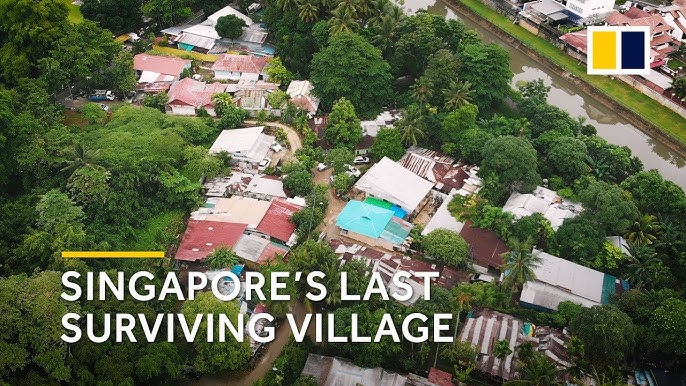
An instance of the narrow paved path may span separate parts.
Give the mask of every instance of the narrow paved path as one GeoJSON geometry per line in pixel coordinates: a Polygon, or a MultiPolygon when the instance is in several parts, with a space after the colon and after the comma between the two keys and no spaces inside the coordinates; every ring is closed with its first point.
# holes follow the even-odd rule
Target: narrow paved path
{"type": "MultiPolygon", "coordinates": [[[[265,122],[261,125],[265,126],[274,127],[282,129],[286,132],[289,144],[289,147],[286,153],[283,158],[292,156],[298,149],[302,148],[302,141],[297,131],[291,127],[281,123],[277,122],[265,122]]],[[[247,120],[244,124],[259,126],[258,122],[254,120],[247,120]]]]}

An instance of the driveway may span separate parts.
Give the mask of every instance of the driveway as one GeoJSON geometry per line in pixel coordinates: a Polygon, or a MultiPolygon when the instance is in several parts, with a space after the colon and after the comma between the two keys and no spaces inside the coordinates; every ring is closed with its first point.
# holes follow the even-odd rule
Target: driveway
{"type": "MultiPolygon", "coordinates": [[[[261,125],[283,129],[286,132],[288,141],[288,146],[285,153],[275,153],[272,157],[272,164],[273,164],[280,159],[285,160],[293,156],[293,155],[298,149],[302,148],[302,141],[297,131],[289,126],[283,124],[278,122],[266,122],[261,125]]],[[[253,120],[249,120],[244,123],[250,125],[259,125],[257,121],[253,120]]]]}

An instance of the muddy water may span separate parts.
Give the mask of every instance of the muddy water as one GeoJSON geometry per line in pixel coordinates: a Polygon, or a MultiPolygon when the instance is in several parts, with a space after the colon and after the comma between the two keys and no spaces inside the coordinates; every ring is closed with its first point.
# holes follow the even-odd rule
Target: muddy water
{"type": "Polygon", "coordinates": [[[513,87],[519,80],[532,80],[540,78],[551,88],[548,98],[549,103],[564,109],[574,117],[584,117],[586,121],[596,127],[599,135],[611,143],[629,147],[634,155],[638,156],[642,161],[646,169],[657,169],[663,177],[673,181],[686,190],[686,172],[683,168],[686,164],[686,159],[670,149],[658,140],[644,133],[571,83],[534,61],[525,54],[486,29],[473,23],[465,18],[459,18],[446,2],[442,0],[404,0],[403,7],[409,14],[420,9],[427,9],[431,13],[441,15],[447,18],[457,18],[461,20],[469,27],[477,31],[485,41],[495,43],[507,49],[510,54],[510,65],[514,75],[512,83],[513,87]]]}

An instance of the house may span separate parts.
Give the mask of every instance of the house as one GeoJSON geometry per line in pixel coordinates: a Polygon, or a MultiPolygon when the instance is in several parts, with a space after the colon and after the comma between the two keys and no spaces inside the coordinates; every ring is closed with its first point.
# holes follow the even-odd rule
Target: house
{"type": "Polygon", "coordinates": [[[284,190],[282,181],[276,177],[256,174],[233,172],[231,176],[227,178],[225,184],[222,184],[224,194],[239,196],[249,197],[270,202],[274,197],[288,198],[284,190]]]}
{"type": "Polygon", "coordinates": [[[196,110],[203,109],[211,116],[216,116],[215,107],[212,97],[217,94],[226,92],[227,85],[218,82],[212,83],[207,83],[198,81],[191,78],[185,78],[172,85],[169,91],[169,97],[166,106],[167,112],[176,115],[185,115],[189,116],[196,115],[196,110]]]}
{"type": "Polygon", "coordinates": [[[434,189],[442,192],[448,194],[458,191],[464,186],[466,180],[470,178],[468,171],[471,167],[457,161],[451,157],[439,152],[422,148],[417,146],[411,146],[398,162],[401,165],[415,174],[434,184],[434,189]]]}
{"type": "Polygon", "coordinates": [[[288,253],[289,249],[283,246],[269,241],[269,239],[260,236],[260,235],[248,233],[250,234],[243,234],[233,248],[234,252],[248,263],[254,266],[263,265],[274,260],[278,256],[276,255],[284,256],[288,253]]]}
{"type": "Polygon", "coordinates": [[[402,113],[398,110],[386,110],[381,113],[373,120],[361,121],[360,124],[363,131],[363,135],[368,135],[375,138],[381,128],[392,128],[394,123],[398,120],[402,118],[402,113]]]}
{"type": "Polygon", "coordinates": [[[355,365],[348,360],[340,358],[324,356],[316,354],[309,354],[303,370],[302,374],[314,377],[320,386],[356,386],[360,385],[399,386],[437,386],[437,384],[432,382],[425,378],[412,373],[403,375],[388,371],[380,367],[374,368],[363,368],[355,365]]]}
{"type": "Polygon", "coordinates": [[[273,109],[268,102],[268,97],[272,92],[272,90],[258,89],[247,90],[243,89],[238,91],[234,94],[234,101],[237,106],[242,108],[248,112],[250,116],[254,116],[261,111],[264,111],[270,114],[280,116],[280,109],[273,109]]]}
{"type": "MultiPolygon", "coordinates": [[[[608,303],[612,295],[616,292],[620,293],[629,288],[627,283],[612,276],[580,265],[535,249],[532,250],[533,255],[541,259],[540,264],[533,269],[537,279],[524,284],[519,301],[522,306],[538,310],[549,311],[557,310],[559,303],[563,301],[571,301],[585,307],[589,307],[608,303]]],[[[503,272],[502,277],[507,276],[508,272],[503,272]]]]}
{"type": "Polygon", "coordinates": [[[676,40],[682,42],[686,39],[686,6],[674,4],[658,8],[660,13],[668,25],[672,26],[671,36],[676,40]]]}
{"type": "Polygon", "coordinates": [[[173,37],[173,41],[177,44],[178,48],[184,50],[206,53],[213,49],[217,41],[221,38],[215,29],[218,19],[223,16],[233,15],[244,20],[247,26],[255,24],[248,16],[244,15],[230,6],[226,6],[208,17],[205,21],[200,24],[192,25],[186,25],[179,29],[168,28],[162,31],[164,33],[173,37]]]}
{"type": "Polygon", "coordinates": [[[296,213],[300,211],[303,207],[295,204],[284,199],[278,198],[274,198],[271,202],[268,210],[256,229],[260,232],[268,236],[274,241],[279,242],[288,246],[293,246],[297,240],[295,232],[296,228],[295,224],[291,221],[291,217],[296,213]]]}
{"type": "Polygon", "coordinates": [[[567,0],[566,4],[566,8],[572,20],[578,20],[590,19],[596,16],[607,14],[613,12],[613,8],[615,3],[613,0],[567,0]]]}
{"type": "Polygon", "coordinates": [[[231,155],[233,161],[244,167],[244,169],[251,170],[256,173],[256,165],[262,160],[267,157],[270,151],[270,147],[276,137],[263,134],[264,126],[253,127],[228,130],[223,130],[210,148],[209,152],[213,154],[217,154],[225,152],[231,155]]]}
{"type": "Polygon", "coordinates": [[[374,197],[388,202],[398,206],[411,216],[420,210],[427,201],[426,199],[434,184],[418,176],[397,163],[386,157],[385,157],[375,164],[355,183],[354,188],[358,191],[364,192],[367,197],[374,197]]]}
{"type": "MultiPolygon", "coordinates": [[[[328,243],[343,264],[356,260],[364,262],[371,272],[378,272],[387,287],[392,291],[399,290],[392,282],[393,275],[400,271],[411,272],[433,272],[438,274],[438,278],[431,278],[431,285],[438,285],[447,289],[453,288],[458,282],[466,280],[466,274],[457,271],[449,267],[436,263],[415,259],[396,253],[385,252],[369,247],[332,238],[328,243]]],[[[413,305],[421,296],[424,283],[423,279],[413,276],[404,281],[413,287],[413,297],[400,303],[407,306],[413,305]]]]}
{"type": "Polygon", "coordinates": [[[267,74],[265,72],[265,68],[268,62],[269,58],[250,55],[221,54],[217,60],[210,69],[214,72],[215,79],[222,80],[232,80],[237,81],[242,79],[249,80],[263,80],[267,78],[267,74]]]}
{"type": "Polygon", "coordinates": [[[396,216],[397,212],[364,202],[353,200],[348,202],[336,219],[336,224],[341,230],[341,234],[353,239],[367,244],[373,246],[378,246],[390,250],[406,250],[406,239],[410,232],[413,226],[409,223],[396,216]]]}
{"type": "Polygon", "coordinates": [[[251,229],[256,229],[265,216],[270,206],[270,202],[242,196],[231,196],[230,198],[218,197],[209,197],[203,206],[190,214],[190,219],[197,220],[246,224],[246,228],[251,229]]]}
{"type": "Polygon", "coordinates": [[[510,252],[510,249],[504,241],[500,239],[496,233],[491,230],[473,227],[471,221],[467,221],[462,228],[459,233],[469,245],[469,255],[477,265],[485,268],[490,271],[499,273],[504,261],[501,255],[510,252]]]}
{"type": "Polygon", "coordinates": [[[568,19],[569,18],[569,14],[563,4],[554,0],[535,0],[530,2],[524,3],[521,16],[536,26],[546,23],[559,23],[568,19]]]}
{"type": "Polygon", "coordinates": [[[189,219],[187,227],[175,256],[175,259],[186,263],[203,261],[206,257],[216,249],[223,247],[231,248],[236,244],[246,229],[246,224],[233,223],[213,221],[189,219]]]}
{"type": "Polygon", "coordinates": [[[170,90],[171,85],[181,77],[183,71],[191,68],[191,60],[142,53],[134,56],[133,63],[133,67],[139,77],[137,87],[138,90],[148,92],[158,92],[170,90]]]}
{"type": "Polygon", "coordinates": [[[448,205],[455,195],[447,195],[443,200],[427,223],[422,231],[422,235],[426,235],[432,231],[438,229],[446,229],[459,234],[462,230],[464,224],[456,219],[448,210],[448,205]]]}
{"type": "Polygon", "coordinates": [[[268,82],[263,80],[257,80],[241,79],[236,83],[232,83],[228,84],[227,91],[232,94],[241,91],[248,91],[257,90],[274,91],[279,88],[279,84],[275,83],[268,82]]]}
{"type": "Polygon", "coordinates": [[[518,319],[514,316],[487,309],[482,309],[470,315],[463,324],[458,337],[460,341],[470,343],[478,352],[476,367],[480,372],[500,378],[506,381],[515,377],[518,368],[519,352],[516,347],[526,343],[531,343],[535,350],[552,359],[558,366],[569,368],[571,364],[568,357],[566,347],[569,337],[563,333],[549,327],[538,327],[518,319]],[[494,356],[494,349],[496,342],[504,340],[508,342],[511,353],[503,360],[494,356]]]}
{"type": "Polygon", "coordinates": [[[624,13],[616,12],[609,15],[605,21],[608,26],[646,26],[650,28],[651,36],[650,44],[651,52],[650,54],[651,68],[658,67],[666,63],[666,59],[668,55],[676,51],[679,43],[674,41],[671,35],[675,28],[669,24],[659,13],[650,13],[636,7],[632,7],[624,13]]]}
{"type": "Polygon", "coordinates": [[[537,213],[541,213],[544,217],[550,221],[552,228],[556,231],[562,224],[565,219],[576,217],[583,209],[581,204],[564,199],[558,195],[555,191],[539,186],[531,193],[523,194],[514,192],[509,198],[503,207],[503,211],[512,213],[515,219],[517,219],[537,213]]]}
{"type": "Polygon", "coordinates": [[[290,101],[303,111],[307,112],[309,117],[313,117],[317,110],[320,102],[319,99],[312,94],[313,85],[307,80],[294,80],[289,85],[286,92],[290,96],[290,101]]]}

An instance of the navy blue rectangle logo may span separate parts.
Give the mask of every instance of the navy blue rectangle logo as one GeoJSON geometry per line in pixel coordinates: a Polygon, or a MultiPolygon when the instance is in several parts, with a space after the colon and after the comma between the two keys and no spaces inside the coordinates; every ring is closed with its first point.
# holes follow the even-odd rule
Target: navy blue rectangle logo
{"type": "Polygon", "coordinates": [[[643,32],[633,31],[621,31],[621,69],[643,69],[645,66],[645,35],[643,32]]]}

